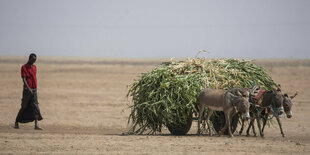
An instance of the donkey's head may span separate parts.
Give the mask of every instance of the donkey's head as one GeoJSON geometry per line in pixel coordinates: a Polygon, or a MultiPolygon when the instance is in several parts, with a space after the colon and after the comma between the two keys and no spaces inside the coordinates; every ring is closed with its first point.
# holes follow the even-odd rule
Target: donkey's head
{"type": "Polygon", "coordinates": [[[284,99],[283,103],[285,114],[286,112],[287,118],[291,118],[292,116],[292,108],[293,102],[292,104],[292,99],[298,95],[297,91],[293,96],[290,96],[290,97],[286,94],[283,95],[284,99]]]}
{"type": "Polygon", "coordinates": [[[240,91],[236,91],[238,92],[234,95],[235,103],[236,106],[238,111],[243,115],[243,119],[248,119],[250,118],[249,111],[250,105],[249,98],[249,94],[248,92],[240,91]]]}
{"type": "Polygon", "coordinates": [[[281,87],[279,84],[277,88],[272,88],[272,94],[273,92],[272,101],[271,105],[274,110],[278,115],[282,115],[282,114],[284,111],[283,104],[284,98],[281,92],[281,87]]]}

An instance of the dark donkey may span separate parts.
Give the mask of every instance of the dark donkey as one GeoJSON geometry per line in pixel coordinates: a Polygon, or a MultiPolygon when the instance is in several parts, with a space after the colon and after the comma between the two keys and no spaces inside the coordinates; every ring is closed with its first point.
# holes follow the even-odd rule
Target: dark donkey
{"type": "MultiPolygon", "coordinates": [[[[293,94],[295,95],[289,97],[287,94],[284,94],[283,97],[284,97],[283,104],[284,110],[286,114],[287,118],[291,118],[292,116],[292,108],[293,102],[292,104],[292,99],[298,95],[298,93],[293,94]]],[[[270,115],[271,115],[275,116],[273,111],[268,107],[266,110],[267,111],[262,111],[261,114],[263,121],[262,133],[264,130],[267,120],[269,116],[270,115]]],[[[252,127],[252,129],[255,137],[256,135],[255,128],[253,123],[252,126],[250,127],[249,125],[248,130],[252,127]]],[[[280,119],[278,122],[280,129],[282,129],[281,124],[280,119]]],[[[281,130],[281,133],[284,138],[285,135],[283,131],[283,130],[281,130]]],[[[239,134],[240,134],[243,132],[240,130],[239,134]]],[[[247,130],[247,135],[249,135],[249,130],[248,132],[247,130]]]]}
{"type": "MultiPolygon", "coordinates": [[[[274,116],[276,117],[280,127],[281,131],[281,133],[283,133],[281,123],[279,119],[279,115],[280,115],[284,112],[283,109],[283,96],[282,96],[280,88],[276,89],[273,88],[272,91],[265,91],[262,95],[262,102],[259,102],[255,104],[252,104],[250,108],[251,113],[254,115],[251,119],[247,132],[247,135],[249,135],[250,126],[254,128],[253,124],[256,118],[261,137],[264,137],[264,135],[262,131],[260,120],[260,113],[267,108],[269,108],[274,112],[274,116]]],[[[239,134],[241,134],[244,128],[244,119],[242,122],[242,126],[239,132],[239,134]]]]}
{"type": "Polygon", "coordinates": [[[229,91],[216,89],[212,89],[206,88],[206,89],[202,91],[199,97],[199,108],[198,129],[198,135],[200,135],[200,125],[205,106],[207,106],[208,110],[206,118],[209,132],[210,136],[212,135],[212,132],[208,121],[214,110],[219,111],[224,111],[225,117],[226,122],[224,127],[219,131],[219,135],[225,131],[228,126],[228,130],[230,137],[233,137],[233,134],[231,132],[231,114],[234,113],[235,109],[239,111],[243,114],[245,118],[249,118],[249,110],[250,104],[248,100],[248,96],[245,96],[243,92],[241,94],[238,90],[235,96],[231,91],[229,91]]]}

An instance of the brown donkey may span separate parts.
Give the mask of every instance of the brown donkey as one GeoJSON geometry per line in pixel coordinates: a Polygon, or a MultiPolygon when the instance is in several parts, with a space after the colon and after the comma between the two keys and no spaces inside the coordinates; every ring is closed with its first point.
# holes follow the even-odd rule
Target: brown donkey
{"type": "Polygon", "coordinates": [[[224,111],[226,121],[225,125],[219,132],[219,136],[225,131],[228,126],[229,137],[233,137],[233,135],[231,132],[231,114],[235,112],[235,108],[244,115],[245,118],[249,118],[249,110],[250,104],[248,100],[248,97],[243,95],[238,90],[237,95],[235,95],[229,91],[216,89],[212,89],[206,88],[206,89],[202,91],[199,97],[199,108],[198,129],[198,135],[200,135],[200,125],[205,106],[207,106],[208,110],[206,118],[209,132],[210,136],[212,135],[212,132],[208,121],[214,110],[217,111],[224,111]]]}
{"type": "MultiPolygon", "coordinates": [[[[251,119],[249,126],[247,130],[247,135],[249,135],[249,131],[251,126],[254,130],[254,128],[253,124],[256,118],[261,137],[264,137],[264,134],[263,134],[260,122],[260,113],[267,108],[270,108],[274,113],[274,114],[276,117],[280,127],[281,133],[283,133],[281,123],[279,119],[279,115],[280,115],[284,112],[283,103],[284,98],[282,96],[280,88],[276,89],[271,90],[273,91],[267,91],[262,94],[262,102],[256,103],[257,104],[252,104],[250,108],[252,114],[254,115],[251,119]]],[[[244,128],[244,121],[242,121],[242,126],[239,132],[241,135],[244,128]]],[[[283,136],[285,135],[283,134],[282,134],[283,136]]]]}
{"type": "MultiPolygon", "coordinates": [[[[291,118],[292,116],[292,108],[293,102],[292,104],[292,99],[298,95],[298,93],[293,94],[295,95],[289,97],[287,94],[284,94],[283,97],[284,97],[283,104],[284,110],[286,114],[287,118],[291,118]]],[[[267,120],[270,114],[271,115],[275,116],[275,114],[269,106],[266,110],[267,111],[262,111],[261,114],[263,121],[262,133],[264,130],[267,120]]],[[[282,136],[284,137],[285,135],[282,129],[281,122],[276,116],[279,125],[282,136]]],[[[252,124],[252,128],[254,135],[255,136],[256,136],[255,127],[254,129],[254,124],[252,124]]],[[[248,131],[251,127],[249,125],[248,131]]],[[[243,133],[242,132],[241,130],[239,134],[243,133]]],[[[247,132],[248,136],[249,134],[247,130],[247,132]]]]}

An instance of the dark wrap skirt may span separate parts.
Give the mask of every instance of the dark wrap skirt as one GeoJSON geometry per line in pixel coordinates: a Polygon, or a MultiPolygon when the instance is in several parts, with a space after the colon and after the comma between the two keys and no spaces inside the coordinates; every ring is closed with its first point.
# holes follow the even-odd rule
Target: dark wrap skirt
{"type": "Polygon", "coordinates": [[[44,119],[42,118],[38,104],[37,94],[37,90],[35,89],[33,89],[33,96],[25,87],[23,90],[23,94],[21,106],[21,109],[20,109],[16,118],[16,122],[23,123],[31,122],[35,120],[36,119],[40,120],[44,119]]]}

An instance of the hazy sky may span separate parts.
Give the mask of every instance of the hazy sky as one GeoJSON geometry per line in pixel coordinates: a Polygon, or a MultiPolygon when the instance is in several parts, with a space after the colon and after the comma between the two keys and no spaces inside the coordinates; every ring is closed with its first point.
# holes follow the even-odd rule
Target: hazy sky
{"type": "Polygon", "coordinates": [[[49,56],[124,57],[181,57],[194,56],[201,49],[209,50],[211,54],[201,54],[201,56],[212,57],[257,58],[310,58],[310,0],[177,0],[68,0],[0,0],[0,55],[27,55],[34,50],[39,55],[49,56]]]}

